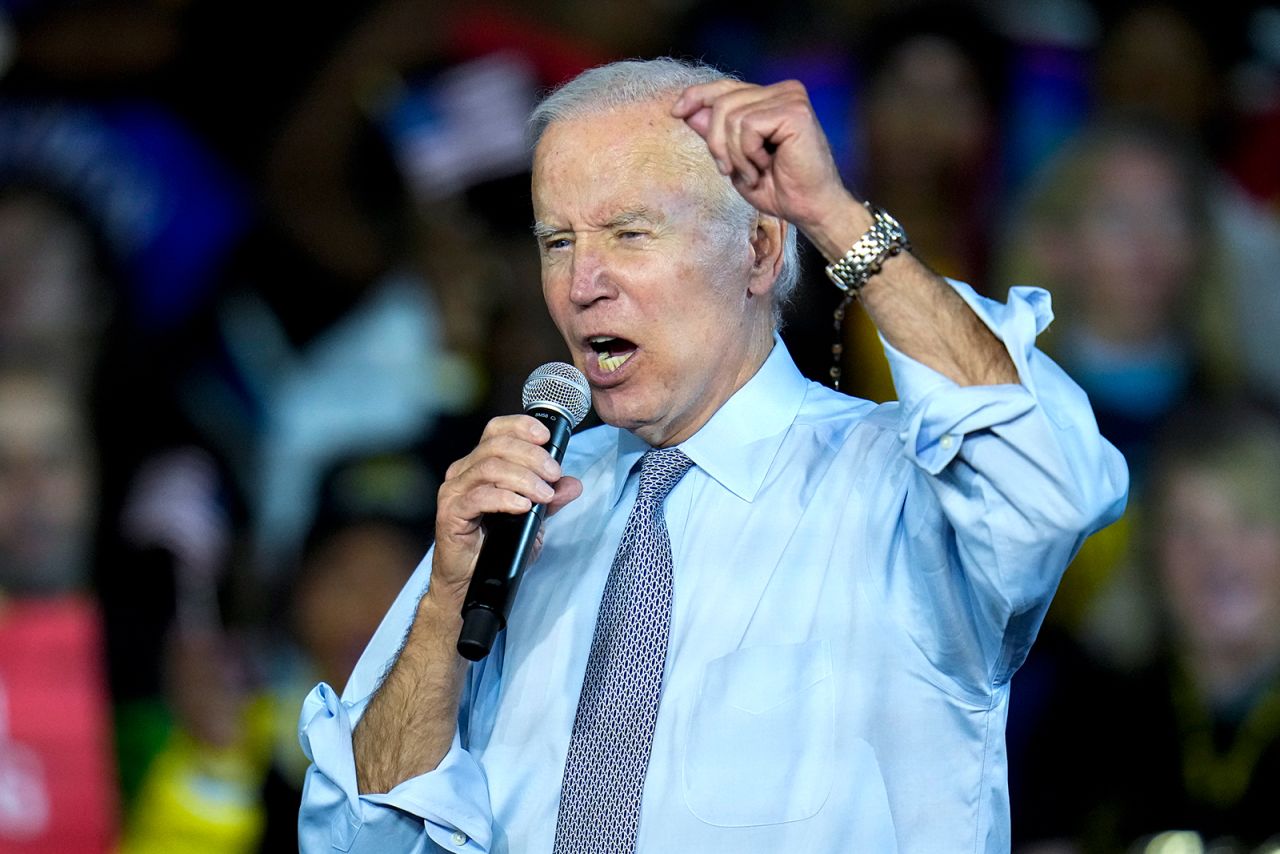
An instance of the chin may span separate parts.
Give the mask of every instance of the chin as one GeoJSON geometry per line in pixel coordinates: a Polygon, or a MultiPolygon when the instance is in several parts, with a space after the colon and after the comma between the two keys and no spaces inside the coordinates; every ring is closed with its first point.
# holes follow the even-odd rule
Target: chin
{"type": "Polygon", "coordinates": [[[646,422],[628,413],[601,407],[597,407],[596,412],[603,422],[613,427],[638,433],[642,432],[646,422]]]}
{"type": "Polygon", "coordinates": [[[614,427],[631,432],[651,445],[657,445],[662,438],[657,427],[652,420],[646,419],[633,412],[597,409],[597,413],[603,422],[614,427]]]}
{"type": "Polygon", "coordinates": [[[593,405],[598,416],[607,424],[625,429],[632,429],[642,422],[637,416],[637,408],[629,393],[618,388],[599,389],[593,388],[593,405]]]}

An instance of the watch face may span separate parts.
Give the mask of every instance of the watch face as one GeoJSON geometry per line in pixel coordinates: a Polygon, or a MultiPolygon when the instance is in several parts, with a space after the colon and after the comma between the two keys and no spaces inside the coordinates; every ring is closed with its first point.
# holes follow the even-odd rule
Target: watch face
{"type": "Polygon", "coordinates": [[[910,248],[904,229],[897,220],[881,208],[864,202],[873,219],[873,223],[866,233],[860,237],[842,258],[826,267],[827,276],[845,293],[858,293],[869,278],[877,273],[888,258],[910,248]]]}

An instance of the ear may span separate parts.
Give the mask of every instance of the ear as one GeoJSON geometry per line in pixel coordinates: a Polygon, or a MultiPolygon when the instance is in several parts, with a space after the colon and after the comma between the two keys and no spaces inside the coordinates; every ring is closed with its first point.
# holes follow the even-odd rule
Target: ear
{"type": "Polygon", "coordinates": [[[781,269],[783,257],[783,249],[788,230],[792,225],[779,217],[759,212],[750,242],[753,258],[749,290],[754,295],[763,295],[771,290],[781,269]]]}

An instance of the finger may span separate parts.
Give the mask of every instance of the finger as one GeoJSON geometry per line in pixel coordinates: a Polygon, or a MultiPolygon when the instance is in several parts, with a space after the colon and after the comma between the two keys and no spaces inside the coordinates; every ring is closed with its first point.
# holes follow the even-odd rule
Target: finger
{"type": "Polygon", "coordinates": [[[761,87],[733,80],[723,80],[691,87],[683,91],[671,109],[674,116],[685,119],[687,124],[704,139],[720,173],[729,176],[735,170],[726,146],[724,118],[726,107],[739,97],[749,97],[761,87]]]}
{"type": "Polygon", "coordinates": [[[538,473],[521,462],[499,457],[488,457],[478,462],[458,479],[457,488],[461,495],[480,488],[494,487],[521,495],[536,503],[548,503],[554,496],[554,487],[538,473]]]}
{"type": "Polygon", "coordinates": [[[561,466],[542,445],[532,443],[521,437],[509,436],[500,436],[484,441],[473,453],[474,463],[478,464],[489,458],[499,458],[525,467],[550,483],[559,479],[562,474],[561,466]]]}
{"type": "Polygon", "coordinates": [[[455,478],[481,458],[495,452],[494,449],[504,447],[500,442],[505,439],[516,439],[523,445],[534,447],[544,445],[550,438],[549,431],[542,423],[528,415],[511,415],[498,417],[490,420],[483,430],[480,441],[470,454],[452,463],[445,472],[446,480],[455,478]]]}
{"type": "Polygon", "coordinates": [[[522,514],[528,511],[536,504],[546,504],[554,498],[555,492],[551,486],[535,479],[531,481],[521,480],[518,474],[511,481],[498,478],[499,484],[482,480],[460,481],[446,484],[440,489],[436,524],[437,538],[471,538],[476,534],[484,516],[490,513],[522,514]]]}
{"type": "Polygon", "coordinates": [[[744,122],[752,108],[750,106],[729,111],[725,118],[725,142],[726,152],[732,168],[731,176],[736,187],[749,189],[757,186],[762,168],[767,167],[767,162],[763,167],[752,160],[745,152],[743,146],[744,122]]]}
{"type": "Polygon", "coordinates": [[[712,122],[717,121],[724,124],[726,145],[734,166],[742,169],[748,174],[755,170],[755,163],[749,163],[740,157],[742,147],[741,139],[748,122],[755,113],[772,105],[778,97],[776,86],[739,88],[725,93],[715,101],[711,108],[713,112],[712,122]]]}
{"type": "Polygon", "coordinates": [[[778,143],[774,142],[771,137],[758,133],[744,134],[741,143],[742,155],[752,163],[762,172],[770,168],[778,148],[778,143]]]}
{"type": "Polygon", "coordinates": [[[745,88],[752,88],[752,83],[729,79],[691,86],[682,91],[672,106],[670,114],[677,118],[688,119],[702,108],[711,106],[715,101],[726,93],[745,88]]]}
{"type": "Polygon", "coordinates": [[[473,475],[490,459],[501,459],[528,469],[549,483],[555,482],[562,474],[561,466],[543,446],[535,444],[522,436],[500,435],[484,439],[471,453],[452,464],[446,472],[446,482],[473,475]]]}
{"type": "Polygon", "coordinates": [[[755,93],[745,93],[751,97],[735,97],[737,93],[726,97],[725,123],[727,128],[726,144],[732,164],[753,186],[757,184],[759,174],[771,168],[778,147],[795,134],[794,127],[804,119],[808,101],[801,84],[788,82],[768,87],[755,93]]]}
{"type": "Polygon", "coordinates": [[[452,534],[471,534],[481,525],[485,516],[496,513],[518,515],[526,513],[536,505],[530,497],[520,493],[488,484],[479,484],[461,494],[450,505],[438,521],[438,528],[452,534]]]}
{"type": "Polygon", "coordinates": [[[526,414],[514,414],[491,419],[486,425],[481,437],[481,441],[488,438],[507,435],[519,437],[538,445],[544,444],[550,440],[550,433],[548,429],[541,421],[526,414]]]}
{"type": "Polygon", "coordinates": [[[565,476],[555,484],[555,496],[547,506],[547,517],[552,516],[569,503],[581,496],[583,489],[583,483],[578,479],[571,476],[565,476]]]}
{"type": "Polygon", "coordinates": [[[756,187],[763,167],[744,153],[744,138],[749,129],[758,125],[754,118],[760,111],[769,111],[780,95],[777,85],[769,87],[744,86],[728,90],[715,99],[710,106],[711,114],[707,122],[707,132],[704,138],[717,160],[722,174],[733,176],[739,186],[756,187]]]}
{"type": "Polygon", "coordinates": [[[685,119],[686,124],[702,137],[705,139],[709,132],[710,124],[712,117],[712,110],[708,107],[701,107],[696,111],[685,119]]]}
{"type": "Polygon", "coordinates": [[[793,100],[785,96],[780,96],[758,105],[750,113],[743,116],[739,123],[738,145],[742,157],[763,171],[771,166],[779,147],[795,134],[791,127],[795,118],[793,111],[795,107],[793,100]]]}

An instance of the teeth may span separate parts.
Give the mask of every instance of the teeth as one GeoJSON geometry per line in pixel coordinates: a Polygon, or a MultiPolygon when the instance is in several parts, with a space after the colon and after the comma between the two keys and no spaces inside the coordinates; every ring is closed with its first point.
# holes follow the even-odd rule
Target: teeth
{"type": "Polygon", "coordinates": [[[632,353],[627,351],[627,353],[616,355],[611,355],[607,353],[598,353],[598,363],[605,371],[611,373],[617,370],[631,357],[632,353]]]}

